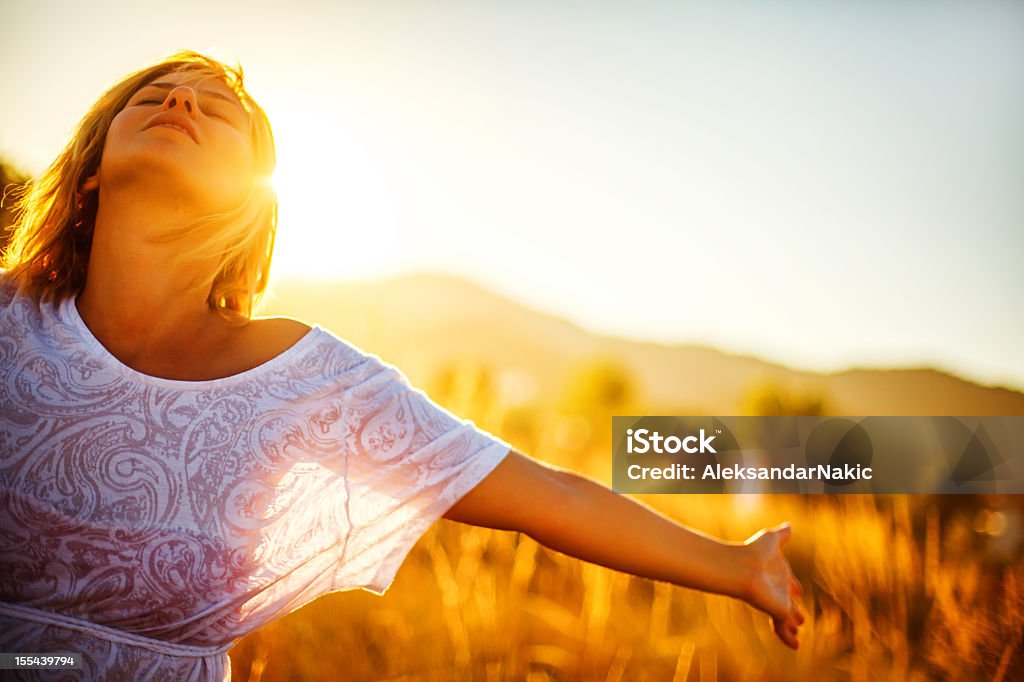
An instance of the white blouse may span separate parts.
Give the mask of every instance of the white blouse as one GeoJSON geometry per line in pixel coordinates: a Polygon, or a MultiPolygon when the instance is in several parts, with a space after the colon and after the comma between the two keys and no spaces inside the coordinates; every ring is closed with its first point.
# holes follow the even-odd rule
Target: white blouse
{"type": "Polygon", "coordinates": [[[230,377],[206,381],[169,380],[141,374],[118,361],[92,336],[71,298],[46,305],[16,293],[0,271],[0,651],[19,653],[80,652],[84,659],[81,677],[185,680],[230,679],[227,651],[235,640],[329,592],[359,588],[383,595],[409,551],[423,533],[504,459],[511,445],[441,408],[394,367],[317,326],[286,351],[262,365],[230,377]]]}

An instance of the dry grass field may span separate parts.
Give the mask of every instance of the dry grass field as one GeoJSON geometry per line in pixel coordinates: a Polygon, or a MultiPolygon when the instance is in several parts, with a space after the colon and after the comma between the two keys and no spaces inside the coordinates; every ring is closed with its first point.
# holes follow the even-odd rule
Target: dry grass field
{"type": "MultiPolygon", "coordinates": [[[[786,552],[806,591],[802,601],[808,616],[798,652],[788,650],[774,638],[766,618],[740,602],[641,579],[582,562],[543,547],[525,535],[439,522],[420,540],[384,597],[357,590],[325,596],[273,625],[240,641],[231,652],[235,680],[669,680],[996,680],[1024,680],[1024,562],[1021,555],[1023,509],[1019,497],[829,496],[651,496],[637,498],[685,524],[737,541],[765,526],[789,519],[796,530],[786,552]]],[[[610,476],[610,416],[639,410],[638,393],[616,372],[590,368],[549,403],[512,404],[479,367],[456,365],[419,384],[441,404],[512,442],[521,451],[607,482],[610,476]]],[[[761,387],[747,397],[747,413],[823,410],[821,397],[796,398],[761,387]]]]}

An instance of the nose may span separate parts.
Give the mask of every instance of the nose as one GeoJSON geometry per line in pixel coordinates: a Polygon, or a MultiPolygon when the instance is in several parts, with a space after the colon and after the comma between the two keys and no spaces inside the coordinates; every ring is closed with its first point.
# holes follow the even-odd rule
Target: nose
{"type": "Polygon", "coordinates": [[[184,85],[180,85],[175,87],[170,91],[165,99],[163,106],[163,110],[183,110],[188,115],[194,117],[197,111],[196,93],[190,86],[184,85]]]}

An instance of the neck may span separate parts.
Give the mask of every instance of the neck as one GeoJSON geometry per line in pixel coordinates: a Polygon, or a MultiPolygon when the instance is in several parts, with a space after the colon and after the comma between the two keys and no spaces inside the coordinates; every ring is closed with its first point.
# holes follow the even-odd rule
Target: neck
{"type": "Polygon", "coordinates": [[[183,205],[169,205],[159,197],[128,193],[101,193],[90,255],[87,279],[77,304],[80,315],[96,336],[112,351],[116,348],[125,356],[140,356],[187,348],[190,342],[209,335],[211,329],[223,330],[227,323],[207,306],[208,290],[196,285],[217,266],[215,260],[179,265],[173,264],[173,256],[184,247],[180,242],[154,243],[150,238],[185,222],[189,216],[183,205]]]}

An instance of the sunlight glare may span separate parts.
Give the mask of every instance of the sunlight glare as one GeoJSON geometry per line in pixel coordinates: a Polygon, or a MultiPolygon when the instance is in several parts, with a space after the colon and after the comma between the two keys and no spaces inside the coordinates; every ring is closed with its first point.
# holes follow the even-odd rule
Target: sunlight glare
{"type": "Polygon", "coordinates": [[[316,106],[307,98],[300,102],[294,98],[279,104],[268,97],[267,110],[273,124],[278,161],[273,181],[279,200],[279,221],[273,267],[277,275],[322,279],[345,279],[381,276],[401,266],[400,231],[393,208],[394,197],[382,158],[365,140],[372,136],[328,116],[337,106],[316,106]]]}

